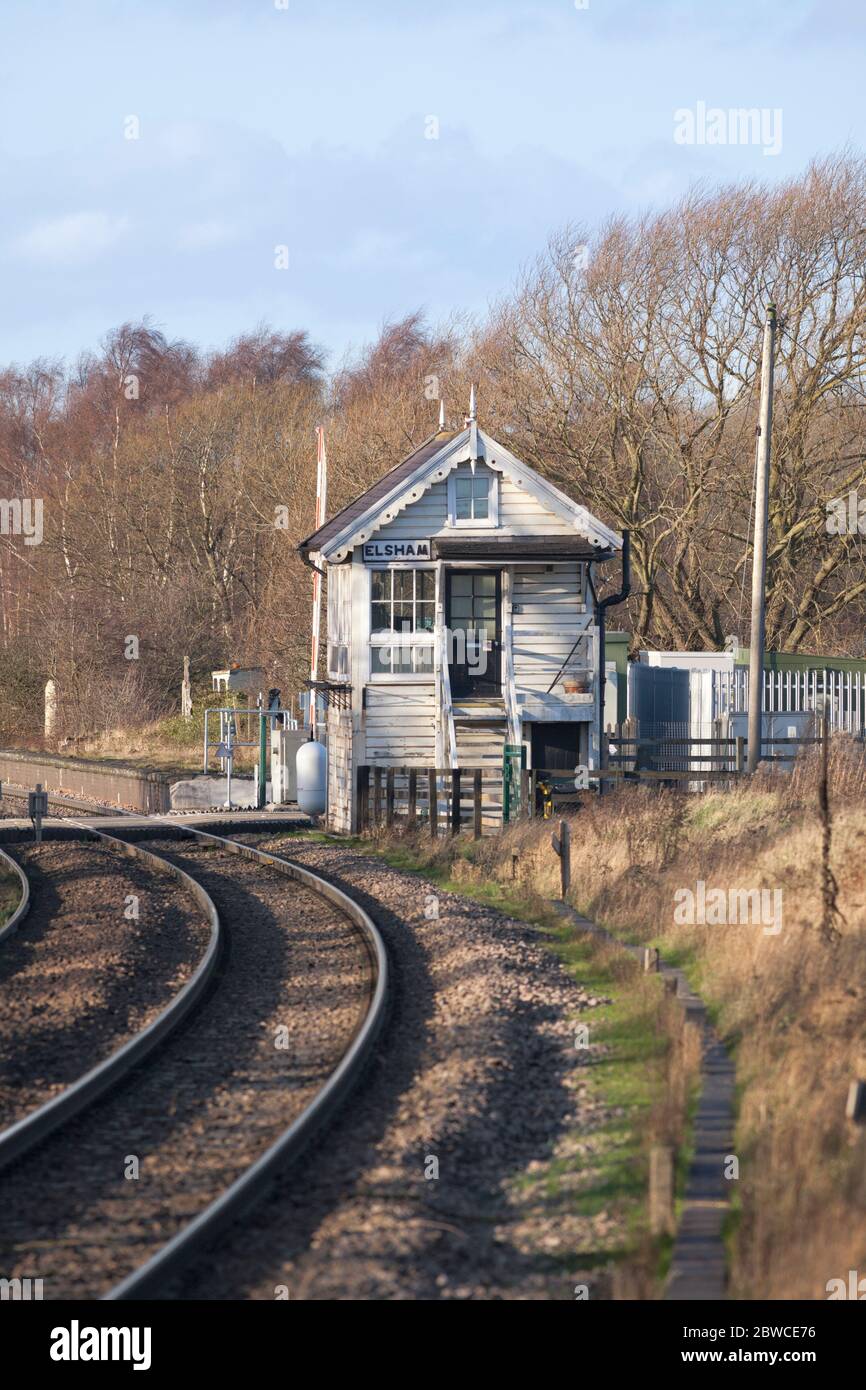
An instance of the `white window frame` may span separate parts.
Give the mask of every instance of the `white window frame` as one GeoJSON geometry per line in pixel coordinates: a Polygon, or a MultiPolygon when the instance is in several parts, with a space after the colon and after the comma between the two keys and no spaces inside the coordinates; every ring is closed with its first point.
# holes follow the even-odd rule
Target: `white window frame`
{"type": "Polygon", "coordinates": [[[453,470],[447,478],[448,527],[473,529],[494,528],[499,525],[499,474],[481,465],[477,465],[474,477],[486,477],[488,481],[488,516],[484,518],[457,518],[456,513],[456,485],[458,478],[466,478],[466,473],[453,470]]]}
{"type": "Polygon", "coordinates": [[[329,565],[327,572],[327,625],[326,662],[328,679],[349,681],[351,677],[351,603],[352,565],[329,565]],[[341,652],[342,657],[333,658],[341,652]]]}
{"type": "Polygon", "coordinates": [[[435,650],[436,632],[435,583],[434,583],[433,610],[434,627],[430,630],[408,633],[372,633],[372,576],[375,571],[385,572],[425,570],[432,574],[435,582],[436,563],[410,563],[376,564],[366,566],[368,575],[367,611],[369,656],[368,677],[370,683],[403,684],[408,683],[431,684],[435,677],[435,650]],[[373,648],[395,646],[395,640],[402,646],[407,645],[415,648],[428,647],[431,652],[431,665],[428,671],[387,672],[374,671],[372,659],[373,648]]]}

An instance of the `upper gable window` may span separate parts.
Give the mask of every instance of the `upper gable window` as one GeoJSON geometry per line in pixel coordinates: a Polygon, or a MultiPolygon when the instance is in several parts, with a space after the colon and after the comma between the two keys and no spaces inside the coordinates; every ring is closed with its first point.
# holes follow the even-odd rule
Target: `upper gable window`
{"type": "Polygon", "coordinates": [[[477,527],[496,526],[498,522],[498,497],[497,476],[488,469],[476,468],[474,475],[470,470],[453,473],[448,478],[448,498],[449,524],[453,526],[477,527]]]}

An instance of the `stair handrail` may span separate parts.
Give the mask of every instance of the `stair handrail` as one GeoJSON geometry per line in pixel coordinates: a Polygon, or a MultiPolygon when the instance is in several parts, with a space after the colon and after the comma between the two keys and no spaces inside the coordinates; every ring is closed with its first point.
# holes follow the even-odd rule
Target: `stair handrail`
{"type": "Polygon", "coordinates": [[[443,753],[446,759],[446,767],[455,768],[458,763],[449,670],[448,666],[446,632],[444,626],[440,625],[438,630],[440,703],[440,717],[443,736],[443,753]]]}
{"type": "Polygon", "coordinates": [[[503,638],[503,644],[505,663],[504,700],[506,717],[507,739],[508,744],[516,745],[521,742],[521,732],[516,700],[515,679],[512,633],[511,605],[510,601],[506,604],[503,638]]]}

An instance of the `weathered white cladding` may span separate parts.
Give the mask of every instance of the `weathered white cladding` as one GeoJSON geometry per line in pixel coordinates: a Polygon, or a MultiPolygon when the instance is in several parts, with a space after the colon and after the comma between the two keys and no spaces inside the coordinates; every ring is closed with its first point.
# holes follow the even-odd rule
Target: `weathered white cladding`
{"type": "Polygon", "coordinates": [[[351,712],[331,707],[328,712],[328,822],[332,829],[344,833],[352,832],[353,724],[351,712]]]}
{"type": "Polygon", "coordinates": [[[435,741],[436,718],[434,685],[430,682],[401,684],[391,683],[378,685],[372,682],[367,686],[365,715],[366,761],[373,764],[436,766],[435,741]]]}
{"type": "MultiPolygon", "coordinates": [[[[479,463],[475,471],[492,473],[499,486],[499,523],[494,534],[506,536],[576,535],[575,530],[566,520],[549,511],[529,493],[506,476],[479,463]]],[[[447,481],[435,484],[416,501],[408,506],[392,521],[374,532],[375,539],[389,540],[422,538],[443,534],[453,537],[464,537],[468,534],[490,535],[493,528],[481,524],[476,528],[462,527],[458,530],[448,526],[447,481]]],[[[459,464],[453,473],[455,477],[471,476],[470,464],[459,464]]]]}
{"type": "Polygon", "coordinates": [[[514,566],[512,609],[514,673],[516,691],[546,691],[577,639],[587,626],[588,618],[584,608],[582,588],[582,566],[576,562],[558,564],[549,569],[514,566]]]}
{"type": "Polygon", "coordinates": [[[329,566],[327,570],[327,625],[326,660],[328,677],[343,679],[350,673],[351,622],[352,610],[352,567],[348,564],[329,566]]]}
{"type": "Polygon", "coordinates": [[[349,644],[351,637],[351,565],[331,565],[327,571],[327,629],[329,641],[336,644],[349,644]]]}
{"type": "MultiPolygon", "coordinates": [[[[355,757],[359,763],[399,766],[434,766],[436,762],[436,685],[434,675],[403,682],[369,676],[369,565],[364,565],[360,546],[355,548],[353,562],[344,569],[352,574],[352,672],[356,726],[355,757]]],[[[526,712],[547,719],[590,719],[591,707],[573,708],[569,699],[559,700],[556,693],[541,699],[590,617],[585,608],[584,567],[575,561],[547,567],[538,562],[514,565],[511,602],[521,611],[512,613],[515,695],[527,697],[526,712]]],[[[381,541],[421,539],[442,535],[455,539],[469,536],[536,537],[575,536],[575,530],[568,520],[554,514],[504,474],[492,470],[499,490],[498,527],[454,528],[448,525],[448,482],[440,481],[370,537],[381,541]]],[[[458,465],[457,476],[471,472],[468,464],[458,465]]],[[[507,633],[506,615],[503,611],[503,636],[507,633]]]]}

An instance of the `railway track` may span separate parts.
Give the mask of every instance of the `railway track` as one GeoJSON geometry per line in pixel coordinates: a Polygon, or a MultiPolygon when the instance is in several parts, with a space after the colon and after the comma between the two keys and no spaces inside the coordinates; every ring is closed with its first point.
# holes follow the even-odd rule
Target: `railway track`
{"type": "Polygon", "coordinates": [[[211,926],[206,950],[192,975],[161,1012],[107,1057],[88,1068],[71,1083],[29,1113],[5,1126],[0,1135],[0,1171],[43,1141],[60,1125],[74,1117],[111,1086],[117,1083],[140,1062],[174,1029],[179,1027],[188,1012],[202,997],[215,971],[221,943],[221,928],[216,910],[209,897],[192,878],[160,857],[138,847],[134,849],[115,837],[94,830],[89,833],[121,854],[131,854],[139,862],[159,874],[168,874],[175,878],[202,908],[211,926]]]}
{"type": "Polygon", "coordinates": [[[30,888],[27,876],[14,858],[0,848],[0,870],[12,884],[17,878],[17,904],[12,910],[0,926],[0,942],[13,935],[29,911],[30,888]]]}
{"type": "MultiPolygon", "coordinates": [[[[119,815],[128,814],[123,809],[95,802],[91,803],[79,798],[70,797],[60,793],[48,792],[49,818],[60,819],[79,819],[82,813],[95,816],[108,814],[119,815]]],[[[10,786],[4,782],[0,799],[0,820],[9,819],[28,820],[28,789],[10,786]]]]}
{"type": "Polygon", "coordinates": [[[144,859],[121,856],[116,849],[94,840],[55,839],[17,847],[18,872],[29,883],[30,909],[24,929],[0,951],[0,1132],[37,1110],[140,1033],[179,992],[206,953],[213,927],[205,907],[193,901],[186,885],[160,867],[158,872],[144,859]]]}
{"type": "Polygon", "coordinates": [[[308,870],[224,837],[185,828],[185,842],[155,840],[148,849],[86,826],[80,828],[115,849],[180,876],[211,916],[212,939],[196,973],[154,1023],[41,1109],[0,1133],[0,1270],[4,1277],[41,1277],[48,1297],[135,1297],[152,1295],[268,1185],[273,1174],[295,1157],[343,1100],[364,1065],[384,1016],[388,963],[376,926],[353,900],[308,870]]]}

